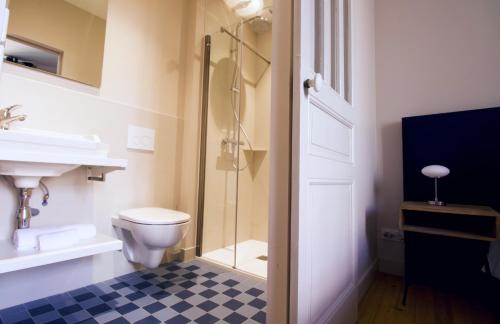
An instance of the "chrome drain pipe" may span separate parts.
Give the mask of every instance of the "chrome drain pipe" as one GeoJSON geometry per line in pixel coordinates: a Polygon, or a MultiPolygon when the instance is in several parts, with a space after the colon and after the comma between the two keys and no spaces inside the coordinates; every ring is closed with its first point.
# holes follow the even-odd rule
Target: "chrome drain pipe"
{"type": "Polygon", "coordinates": [[[33,188],[21,188],[20,191],[20,196],[19,207],[17,213],[17,228],[21,229],[30,228],[30,222],[32,215],[30,204],[30,201],[32,193],[33,188]]]}

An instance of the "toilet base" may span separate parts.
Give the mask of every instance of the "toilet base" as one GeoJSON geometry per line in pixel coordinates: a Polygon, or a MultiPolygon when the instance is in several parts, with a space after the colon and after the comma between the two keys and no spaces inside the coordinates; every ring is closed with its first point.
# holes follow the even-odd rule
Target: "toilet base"
{"type": "Polygon", "coordinates": [[[133,237],[131,231],[116,227],[115,228],[119,238],[124,242],[123,247],[123,251],[124,255],[128,261],[141,264],[150,269],[158,267],[161,263],[166,250],[166,248],[151,249],[143,245],[138,243],[133,237]]]}
{"type": "Polygon", "coordinates": [[[189,222],[181,224],[169,225],[150,225],[133,223],[116,218],[112,218],[113,226],[115,228],[118,238],[123,241],[123,252],[127,260],[134,263],[138,263],[143,265],[147,268],[156,268],[162,263],[165,253],[168,248],[175,248],[177,245],[187,233],[189,222]]]}

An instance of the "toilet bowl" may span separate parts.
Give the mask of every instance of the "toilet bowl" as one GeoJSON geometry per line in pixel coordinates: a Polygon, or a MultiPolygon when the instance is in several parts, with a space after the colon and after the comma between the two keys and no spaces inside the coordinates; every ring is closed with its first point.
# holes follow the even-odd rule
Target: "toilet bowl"
{"type": "Polygon", "coordinates": [[[178,211],[160,208],[139,208],[137,209],[131,209],[120,212],[112,217],[112,223],[119,237],[124,242],[123,252],[128,261],[141,264],[148,268],[156,268],[161,262],[166,249],[174,246],[182,240],[187,233],[191,220],[190,215],[178,211]]]}

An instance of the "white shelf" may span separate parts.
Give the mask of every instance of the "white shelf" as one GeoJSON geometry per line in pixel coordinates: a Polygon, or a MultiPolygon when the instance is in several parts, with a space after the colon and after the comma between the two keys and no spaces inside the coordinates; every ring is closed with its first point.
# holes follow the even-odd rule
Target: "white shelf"
{"type": "Polygon", "coordinates": [[[42,252],[38,251],[17,251],[15,247],[10,240],[0,241],[0,274],[54,263],[85,257],[98,254],[122,249],[122,241],[102,234],[98,234],[93,238],[80,241],[77,245],[62,249],[42,252]]]}

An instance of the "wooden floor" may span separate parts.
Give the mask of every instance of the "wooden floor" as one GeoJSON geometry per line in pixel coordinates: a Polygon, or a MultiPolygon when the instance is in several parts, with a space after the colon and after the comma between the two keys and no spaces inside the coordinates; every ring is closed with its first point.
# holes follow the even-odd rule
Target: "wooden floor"
{"type": "Polygon", "coordinates": [[[361,302],[359,308],[359,324],[383,323],[406,324],[404,323],[427,324],[439,323],[468,324],[480,323],[483,324],[496,323],[494,314],[477,301],[472,300],[468,300],[455,294],[445,293],[436,290],[430,287],[422,286],[413,286],[409,288],[408,301],[407,305],[403,306],[401,302],[403,294],[403,281],[401,277],[398,277],[379,273],[361,302]]]}

